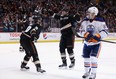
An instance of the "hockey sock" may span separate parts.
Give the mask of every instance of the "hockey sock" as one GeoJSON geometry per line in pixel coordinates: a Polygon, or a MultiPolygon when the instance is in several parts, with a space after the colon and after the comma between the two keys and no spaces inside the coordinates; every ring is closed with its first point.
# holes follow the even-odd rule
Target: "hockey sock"
{"type": "Polygon", "coordinates": [[[93,56],[91,56],[91,73],[96,73],[97,71],[97,58],[93,56]]]}
{"type": "Polygon", "coordinates": [[[61,55],[62,63],[67,65],[66,56],[66,54],[65,53],[61,53],[61,55]]]}
{"type": "Polygon", "coordinates": [[[85,73],[91,72],[90,71],[90,58],[84,58],[84,63],[85,73]]]}

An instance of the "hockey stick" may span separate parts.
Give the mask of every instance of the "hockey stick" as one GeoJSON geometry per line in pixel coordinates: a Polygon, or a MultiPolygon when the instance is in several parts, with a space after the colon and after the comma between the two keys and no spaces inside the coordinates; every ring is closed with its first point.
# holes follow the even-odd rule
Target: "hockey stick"
{"type": "MultiPolygon", "coordinates": [[[[116,42],[104,40],[100,40],[100,41],[110,43],[116,44],[116,42]]],[[[79,38],[85,38],[83,37],[82,37],[77,34],[76,36],[79,38]]]]}
{"type": "Polygon", "coordinates": [[[73,32],[74,35],[75,33],[76,37],[81,38],[85,38],[81,36],[76,32],[76,31],[74,27],[71,27],[71,28],[73,32]]]}
{"type": "MultiPolygon", "coordinates": [[[[73,33],[77,36],[75,37],[81,38],[85,38],[81,36],[76,32],[75,28],[72,27],[72,29],[73,33]]],[[[110,43],[116,44],[116,42],[104,40],[100,40],[100,41],[110,43]]]]}
{"type": "Polygon", "coordinates": [[[116,44],[116,42],[104,40],[100,40],[100,41],[110,43],[116,44]]]}

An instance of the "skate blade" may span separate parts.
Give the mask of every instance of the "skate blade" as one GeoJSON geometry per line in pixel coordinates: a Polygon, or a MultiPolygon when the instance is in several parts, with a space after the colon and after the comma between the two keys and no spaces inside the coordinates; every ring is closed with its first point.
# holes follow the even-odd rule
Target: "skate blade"
{"type": "Polygon", "coordinates": [[[19,70],[24,71],[28,71],[29,69],[22,68],[19,70]]]}
{"type": "Polygon", "coordinates": [[[42,74],[46,74],[46,70],[45,72],[38,72],[37,70],[37,74],[41,75],[42,74]]]}
{"type": "Polygon", "coordinates": [[[63,66],[65,67],[59,67],[59,69],[67,69],[67,66],[63,66]]]}
{"type": "Polygon", "coordinates": [[[40,73],[47,73],[45,72],[37,72],[40,73]]]}
{"type": "Polygon", "coordinates": [[[73,69],[75,67],[73,66],[71,67],[69,67],[69,69],[73,69]]]}
{"type": "Polygon", "coordinates": [[[87,78],[81,78],[84,79],[89,79],[89,77],[85,77],[87,78]]]}

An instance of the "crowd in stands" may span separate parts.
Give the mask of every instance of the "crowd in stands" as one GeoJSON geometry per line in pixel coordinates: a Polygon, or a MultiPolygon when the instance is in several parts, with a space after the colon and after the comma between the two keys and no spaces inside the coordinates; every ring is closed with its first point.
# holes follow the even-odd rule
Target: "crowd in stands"
{"type": "Polygon", "coordinates": [[[59,13],[63,8],[67,8],[69,9],[69,13],[78,13],[81,17],[81,18],[85,17],[85,13],[87,8],[90,6],[94,5],[97,6],[100,12],[99,15],[103,17],[104,18],[106,22],[110,32],[116,32],[116,6],[112,4],[114,3],[113,2],[109,0],[105,2],[101,1],[93,3],[91,1],[93,0],[0,0],[0,32],[20,32],[24,30],[26,25],[28,25],[30,20],[32,19],[32,16],[36,15],[40,17],[40,20],[42,25],[44,29],[43,32],[51,32],[51,28],[59,28],[60,26],[60,25],[59,21],[52,18],[49,12],[59,13]]]}

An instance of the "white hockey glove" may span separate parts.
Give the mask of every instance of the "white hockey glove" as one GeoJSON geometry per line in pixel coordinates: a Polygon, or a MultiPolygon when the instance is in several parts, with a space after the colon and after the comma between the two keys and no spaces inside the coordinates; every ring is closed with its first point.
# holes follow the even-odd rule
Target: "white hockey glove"
{"type": "Polygon", "coordinates": [[[20,52],[24,52],[24,48],[21,46],[20,45],[19,50],[20,52]]]}

